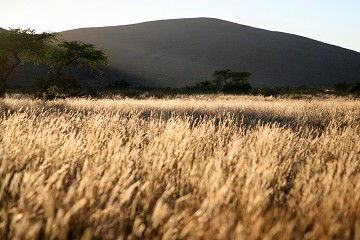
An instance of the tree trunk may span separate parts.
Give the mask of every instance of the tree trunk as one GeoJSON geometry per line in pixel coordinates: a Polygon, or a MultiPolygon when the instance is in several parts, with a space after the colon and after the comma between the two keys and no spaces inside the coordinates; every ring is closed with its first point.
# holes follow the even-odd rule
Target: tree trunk
{"type": "Polygon", "coordinates": [[[13,72],[16,67],[20,65],[21,61],[17,53],[13,53],[13,58],[14,56],[15,61],[10,67],[6,69],[6,67],[0,74],[0,98],[4,98],[5,96],[5,85],[6,81],[9,77],[12,72],[13,72]]]}
{"type": "Polygon", "coordinates": [[[0,98],[4,98],[5,96],[5,80],[1,75],[0,77],[0,98]]]}

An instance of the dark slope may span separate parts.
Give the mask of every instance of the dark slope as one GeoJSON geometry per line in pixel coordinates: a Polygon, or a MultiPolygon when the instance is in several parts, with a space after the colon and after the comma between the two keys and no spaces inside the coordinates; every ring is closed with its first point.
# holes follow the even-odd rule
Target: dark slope
{"type": "Polygon", "coordinates": [[[200,81],[208,80],[214,70],[228,68],[238,71],[249,71],[253,73],[251,81],[254,85],[276,85],[280,86],[299,85],[332,85],[337,82],[343,81],[352,82],[360,80],[360,53],[298,36],[289,34],[269,31],[246,26],[216,19],[204,18],[194,19],[164,20],[137,24],[111,27],[79,29],[63,32],[64,38],[68,40],[80,40],[93,43],[99,47],[106,49],[111,61],[110,70],[105,76],[104,82],[109,82],[122,78],[126,78],[135,85],[162,86],[176,87],[190,85],[200,81]]]}

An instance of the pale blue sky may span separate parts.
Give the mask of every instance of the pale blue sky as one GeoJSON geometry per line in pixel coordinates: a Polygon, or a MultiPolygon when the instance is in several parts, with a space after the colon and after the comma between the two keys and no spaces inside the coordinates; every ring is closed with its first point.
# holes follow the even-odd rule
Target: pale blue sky
{"type": "Polygon", "coordinates": [[[199,17],[209,17],[218,18],[259,28],[296,34],[354,50],[360,52],[360,0],[253,0],[249,1],[241,0],[184,0],[180,1],[162,0],[78,0],[0,0],[0,27],[5,28],[11,27],[34,28],[40,31],[59,31],[85,27],[109,26],[135,23],[154,20],[178,18],[199,17]]]}

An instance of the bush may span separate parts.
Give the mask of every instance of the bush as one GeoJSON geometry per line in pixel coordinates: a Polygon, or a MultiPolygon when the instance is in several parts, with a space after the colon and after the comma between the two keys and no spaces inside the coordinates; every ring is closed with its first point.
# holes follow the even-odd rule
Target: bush
{"type": "Polygon", "coordinates": [[[355,84],[350,87],[349,92],[351,93],[355,93],[360,94],[360,82],[356,82],[355,84]]]}
{"type": "Polygon", "coordinates": [[[340,83],[336,83],[334,86],[334,90],[336,91],[340,91],[344,92],[349,90],[350,86],[350,84],[345,82],[338,82],[340,83]]]}
{"type": "Polygon", "coordinates": [[[49,80],[42,78],[38,78],[36,82],[37,91],[35,95],[36,97],[43,98],[49,100],[53,99],[57,97],[62,97],[71,96],[77,94],[81,89],[81,85],[77,82],[75,78],[70,76],[57,76],[55,77],[54,77],[49,80]]]}
{"type": "Polygon", "coordinates": [[[123,80],[119,81],[115,81],[107,86],[106,88],[108,89],[115,90],[124,90],[129,89],[130,85],[127,81],[123,80]]]}
{"type": "Polygon", "coordinates": [[[250,92],[252,89],[252,87],[250,83],[248,82],[236,82],[234,83],[228,84],[223,87],[223,91],[226,93],[243,93],[250,92]]]}

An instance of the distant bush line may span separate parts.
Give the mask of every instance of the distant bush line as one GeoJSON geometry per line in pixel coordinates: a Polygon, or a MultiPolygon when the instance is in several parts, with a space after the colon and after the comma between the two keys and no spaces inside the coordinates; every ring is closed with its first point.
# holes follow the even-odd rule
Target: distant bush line
{"type": "MultiPolygon", "coordinates": [[[[334,86],[330,87],[307,86],[303,85],[294,87],[253,87],[247,91],[222,91],[214,87],[204,88],[201,84],[180,88],[172,88],[168,87],[160,88],[155,88],[144,86],[132,86],[124,80],[120,80],[112,83],[105,87],[87,89],[83,89],[77,96],[79,97],[83,96],[88,97],[104,98],[116,96],[118,97],[137,98],[166,98],[173,97],[177,95],[215,94],[249,95],[260,95],[265,97],[274,96],[272,97],[291,95],[295,95],[299,96],[304,95],[326,95],[347,96],[360,97],[360,82],[354,83],[352,84],[343,82],[335,84],[334,86]]],[[[15,86],[7,86],[8,92],[9,94],[14,93],[26,94],[34,96],[38,90],[36,86],[29,87],[15,86]]]]}

